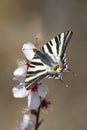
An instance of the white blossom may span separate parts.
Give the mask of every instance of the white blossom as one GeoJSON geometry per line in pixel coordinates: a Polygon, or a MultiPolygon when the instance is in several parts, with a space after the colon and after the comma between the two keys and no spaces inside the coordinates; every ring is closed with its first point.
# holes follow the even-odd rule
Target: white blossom
{"type": "MultiPolygon", "coordinates": [[[[45,98],[48,92],[48,88],[45,86],[40,83],[42,82],[35,83],[37,84],[33,86],[28,90],[26,90],[25,85],[25,81],[27,70],[28,69],[30,65],[28,64],[30,63],[25,60],[22,60],[18,62],[18,68],[13,72],[14,78],[12,79],[20,81],[19,82],[19,84],[17,86],[13,87],[12,92],[14,97],[17,98],[23,98],[27,96],[28,102],[27,101],[29,109],[30,110],[34,110],[38,110],[39,106],[47,108],[47,105],[50,103],[46,101],[45,98]]],[[[38,123],[36,124],[36,117],[35,120],[31,120],[30,116],[29,114],[32,114],[31,111],[29,111],[30,113],[28,114],[24,114],[23,119],[21,123],[18,128],[18,130],[33,130],[35,129],[35,125],[37,125],[38,123]]],[[[23,48],[22,46],[22,50],[24,54],[29,61],[33,58],[35,54],[34,49],[36,48],[33,43],[27,42],[29,43],[24,43],[23,48]]]]}
{"type": "Polygon", "coordinates": [[[25,88],[25,78],[27,70],[28,65],[26,61],[24,60],[22,60],[18,62],[19,67],[14,71],[14,78],[12,79],[17,80],[20,82],[19,85],[18,85],[12,89],[13,95],[15,98],[22,98],[27,96],[28,94],[28,92],[25,88]]]}
{"type": "Polygon", "coordinates": [[[24,84],[22,83],[21,82],[18,86],[14,87],[13,86],[12,93],[13,91],[13,96],[16,98],[23,98],[27,96],[29,92],[29,91],[26,90],[24,84]]]}
{"type": "Polygon", "coordinates": [[[34,109],[37,110],[40,105],[41,101],[40,102],[40,98],[45,98],[45,96],[46,96],[48,92],[48,88],[45,86],[40,83],[42,82],[38,82],[36,85],[32,86],[33,87],[29,90],[26,90],[25,85],[25,78],[27,71],[27,66],[28,68],[27,64],[28,65],[26,61],[23,60],[18,63],[19,67],[14,71],[14,80],[18,80],[20,82],[19,85],[18,85],[12,89],[13,95],[15,98],[23,98],[27,96],[28,96],[28,106],[30,109],[34,109]]]}
{"type": "Polygon", "coordinates": [[[13,80],[17,80],[21,83],[24,83],[25,79],[25,75],[21,75],[23,76],[15,76],[14,75],[13,80]]]}
{"type": "Polygon", "coordinates": [[[48,89],[47,87],[43,85],[39,85],[38,88],[38,94],[39,96],[44,98],[47,94],[49,90],[48,89]]]}
{"type": "Polygon", "coordinates": [[[30,119],[29,115],[25,114],[23,117],[23,121],[21,123],[19,127],[21,130],[31,130],[35,127],[35,123],[30,119]]]}
{"type": "Polygon", "coordinates": [[[26,74],[26,68],[22,66],[19,66],[14,72],[14,74],[13,72],[14,76],[21,76],[26,74]]]}
{"type": "Polygon", "coordinates": [[[37,110],[40,105],[40,98],[37,92],[33,93],[29,93],[28,98],[28,107],[30,107],[30,109],[34,109],[37,110]]]}
{"type": "Polygon", "coordinates": [[[18,67],[13,73],[14,76],[22,76],[26,74],[27,68],[28,66],[27,61],[23,60],[22,60],[18,62],[18,67]]]}
{"type": "Polygon", "coordinates": [[[26,43],[23,45],[22,50],[27,59],[30,60],[34,57],[35,53],[33,50],[35,48],[36,48],[33,43],[29,42],[27,43],[26,43]]]}
{"type": "Polygon", "coordinates": [[[48,88],[42,85],[37,85],[33,86],[33,88],[29,91],[28,98],[28,107],[30,107],[30,109],[34,109],[37,110],[40,105],[40,100],[41,96],[42,98],[46,98],[44,97],[46,96],[48,92],[48,88]]]}

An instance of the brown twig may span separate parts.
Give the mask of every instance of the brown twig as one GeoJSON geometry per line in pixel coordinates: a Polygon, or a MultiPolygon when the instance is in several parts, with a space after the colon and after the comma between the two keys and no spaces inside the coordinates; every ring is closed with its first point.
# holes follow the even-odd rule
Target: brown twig
{"type": "Polygon", "coordinates": [[[41,106],[39,106],[36,116],[36,121],[35,130],[38,130],[39,124],[39,120],[40,114],[41,106]]]}

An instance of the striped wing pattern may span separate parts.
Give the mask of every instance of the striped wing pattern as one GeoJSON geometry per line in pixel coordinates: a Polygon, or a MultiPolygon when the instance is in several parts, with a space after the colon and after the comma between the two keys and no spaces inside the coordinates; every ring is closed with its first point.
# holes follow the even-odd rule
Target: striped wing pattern
{"type": "Polygon", "coordinates": [[[61,57],[63,57],[68,43],[69,43],[69,41],[73,33],[72,31],[67,31],[65,32],[60,34],[55,37],[51,40],[45,44],[44,45],[42,48],[42,51],[48,54],[55,62],[55,63],[58,62],[58,58],[61,57]]]}
{"type": "Polygon", "coordinates": [[[25,80],[25,87],[27,90],[39,81],[47,75],[47,72],[46,67],[43,62],[39,59],[39,57],[35,55],[35,56],[31,61],[29,68],[27,71],[26,77],[25,80]]]}
{"type": "Polygon", "coordinates": [[[72,31],[67,31],[65,32],[60,34],[55,37],[51,40],[45,44],[43,46],[40,51],[37,51],[35,57],[31,60],[30,67],[28,68],[25,80],[25,86],[27,90],[33,86],[35,84],[42,79],[47,76],[50,77],[52,77],[57,78],[59,74],[59,73],[55,75],[53,74],[50,75],[49,73],[49,69],[51,73],[52,69],[52,67],[58,63],[59,63],[59,61],[60,59],[63,65],[63,71],[62,71],[63,73],[66,69],[67,71],[67,65],[65,55],[65,51],[69,41],[72,35],[72,31]]]}

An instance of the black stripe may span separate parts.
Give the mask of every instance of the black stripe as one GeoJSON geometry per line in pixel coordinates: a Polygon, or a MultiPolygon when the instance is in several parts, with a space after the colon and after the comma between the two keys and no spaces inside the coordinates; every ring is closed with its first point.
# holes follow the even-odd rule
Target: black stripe
{"type": "Polygon", "coordinates": [[[44,52],[45,52],[44,48],[43,46],[41,50],[44,52]]]}
{"type": "Polygon", "coordinates": [[[46,76],[48,74],[44,74],[42,75],[37,77],[32,79],[32,80],[25,82],[25,88],[28,90],[35,84],[46,76]]]}
{"type": "Polygon", "coordinates": [[[67,44],[65,43],[67,36],[67,34],[70,32],[68,31],[69,32],[64,32],[64,43],[67,44]]]}
{"type": "Polygon", "coordinates": [[[57,36],[55,38],[56,46],[57,54],[58,56],[59,50],[59,42],[57,36]]]}
{"type": "Polygon", "coordinates": [[[39,59],[38,56],[36,56],[32,59],[39,59]]]}
{"type": "Polygon", "coordinates": [[[53,54],[52,50],[49,44],[50,43],[45,44],[47,45],[48,51],[52,54],[53,54]]]}
{"type": "Polygon", "coordinates": [[[35,66],[30,65],[29,68],[35,68],[35,66]]]}
{"type": "Polygon", "coordinates": [[[68,43],[71,38],[71,37],[73,33],[72,31],[68,31],[63,34],[65,34],[64,37],[64,42],[66,42],[66,45],[68,43]],[[67,42],[66,40],[67,37],[67,42]]]}
{"type": "Polygon", "coordinates": [[[64,65],[65,62],[65,60],[64,62],[65,58],[63,54],[61,57],[62,64],[63,63],[64,65]]]}
{"type": "Polygon", "coordinates": [[[32,65],[38,65],[43,66],[43,63],[37,62],[31,62],[32,65]]]}
{"type": "Polygon", "coordinates": [[[31,83],[36,79],[37,79],[37,77],[31,80],[26,82],[25,80],[25,84],[26,83],[25,87],[29,86],[27,85],[31,83]]]}
{"type": "Polygon", "coordinates": [[[59,42],[60,44],[60,41],[61,35],[58,35],[59,42]]]}
{"type": "Polygon", "coordinates": [[[55,42],[59,44],[59,42],[57,36],[55,38],[55,42]]]}
{"type": "Polygon", "coordinates": [[[53,46],[52,42],[50,40],[49,43],[53,46]]]}
{"type": "Polygon", "coordinates": [[[35,74],[45,71],[45,68],[44,70],[40,70],[32,71],[28,71],[27,74],[33,74],[31,75],[35,74]]]}
{"type": "Polygon", "coordinates": [[[39,79],[38,77],[35,78],[27,82],[25,82],[25,87],[28,91],[32,86],[33,88],[33,85],[35,85],[37,80],[38,83],[39,79]]]}
{"type": "Polygon", "coordinates": [[[27,90],[33,86],[30,85],[28,85],[34,82],[37,78],[37,77],[27,82],[25,82],[25,87],[27,90]]]}

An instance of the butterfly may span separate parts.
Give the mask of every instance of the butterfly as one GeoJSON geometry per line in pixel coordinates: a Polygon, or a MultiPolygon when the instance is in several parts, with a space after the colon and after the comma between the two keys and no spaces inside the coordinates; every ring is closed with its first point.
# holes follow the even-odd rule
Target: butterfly
{"type": "Polygon", "coordinates": [[[61,33],[55,37],[51,40],[47,42],[47,43],[43,45],[41,49],[39,50],[35,48],[33,50],[35,53],[35,55],[33,59],[31,60],[29,68],[28,67],[27,72],[25,80],[25,88],[28,90],[34,85],[38,82],[44,78],[52,78],[61,80],[62,78],[62,73],[67,71],[69,70],[68,67],[66,60],[66,58],[65,51],[70,39],[71,39],[71,37],[73,33],[72,31],[66,31],[62,33],[61,33]]]}

